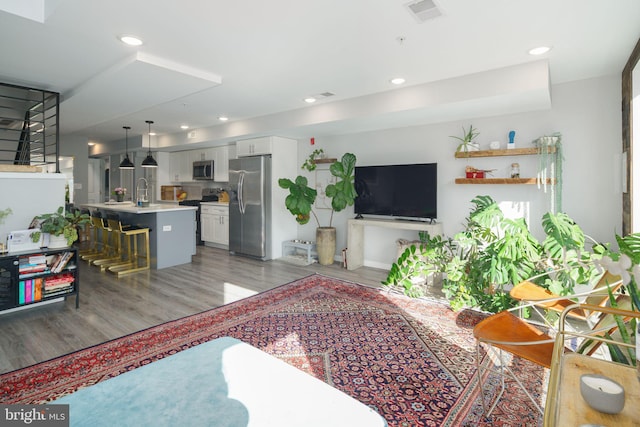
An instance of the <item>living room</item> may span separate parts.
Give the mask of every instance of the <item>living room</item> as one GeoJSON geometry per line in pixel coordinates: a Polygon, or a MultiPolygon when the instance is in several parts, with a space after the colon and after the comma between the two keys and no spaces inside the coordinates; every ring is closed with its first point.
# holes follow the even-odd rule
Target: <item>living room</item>
{"type": "MultiPolygon", "coordinates": [[[[407,122],[384,123],[402,112],[402,105],[389,106],[383,114],[360,118],[355,110],[366,111],[372,94],[360,93],[350,99],[338,99],[332,103],[346,114],[322,124],[331,99],[305,110],[315,116],[310,123],[299,122],[291,129],[282,130],[289,121],[272,124],[285,114],[274,112],[271,118],[246,119],[234,124],[196,127],[192,131],[219,135],[220,144],[261,134],[284,135],[297,139],[297,168],[315,149],[322,148],[329,157],[339,157],[347,151],[356,154],[358,166],[427,163],[438,163],[438,221],[447,237],[460,231],[471,207],[470,201],[478,195],[491,195],[511,217],[525,217],[535,236],[542,238],[541,216],[548,211],[553,191],[561,191],[561,210],[571,216],[590,237],[600,242],[612,242],[624,228],[623,198],[628,194],[622,124],[621,71],[638,40],[637,31],[623,27],[633,33],[623,58],[618,54],[604,72],[577,73],[570,79],[558,78],[554,50],[541,60],[528,59],[518,64],[495,61],[469,74],[452,74],[411,86],[418,92],[453,98],[457,90],[462,92],[452,116],[447,102],[420,99],[407,122]],[[458,137],[472,125],[479,133],[480,150],[488,149],[493,141],[506,148],[510,132],[514,130],[516,148],[533,147],[534,139],[560,133],[563,152],[561,185],[551,188],[535,185],[456,185],[456,179],[464,176],[466,166],[492,171],[489,177],[508,178],[512,163],[519,162],[520,176],[535,177],[539,168],[537,156],[456,159],[455,155],[458,137]],[[512,67],[541,67],[543,78],[528,81],[547,97],[540,102],[528,104],[522,99],[509,101],[509,94],[526,95],[527,78],[504,78],[512,67]],[[496,100],[486,93],[509,84],[518,88],[496,100]],[[484,83],[483,94],[464,92],[480,78],[484,83]],[[357,125],[351,131],[329,130],[333,126],[339,129],[341,120],[357,125]]],[[[342,268],[337,257],[334,266],[294,266],[279,260],[264,262],[230,256],[225,250],[200,246],[192,264],[116,279],[81,263],[82,296],[79,310],[73,309],[74,297],[61,304],[0,317],[4,332],[0,338],[4,373],[92,346],[279,287],[315,274],[378,288],[397,255],[396,239],[417,239],[417,233],[371,228],[366,230],[365,267],[351,271],[342,268]]],[[[87,182],[88,136],[72,132],[61,139],[60,154],[75,157],[74,179],[78,184],[87,182]]],[[[337,229],[337,250],[348,247],[346,221],[354,217],[353,207],[335,214],[333,221],[337,229]]],[[[315,240],[315,227],[311,224],[297,226],[297,239],[315,240]]],[[[81,203],[87,197],[85,185],[77,185],[77,200],[81,203]]],[[[146,139],[136,135],[137,151],[146,153],[146,139]]],[[[167,134],[163,139],[179,139],[188,148],[187,136],[167,134]]],[[[34,77],[16,79],[15,83],[35,82],[34,77]]],[[[110,122],[113,133],[121,132],[122,123],[117,126],[110,122]]],[[[161,142],[154,142],[154,154],[162,151],[161,142]]],[[[122,135],[111,136],[117,147],[122,141],[122,135]]],[[[393,91],[410,95],[412,91],[402,87],[393,91]]],[[[442,302],[442,295],[435,291],[433,297],[442,302]]],[[[404,44],[413,41],[410,33],[404,44]]],[[[612,25],[601,32],[614,31],[612,25]]],[[[0,75],[11,75],[0,68],[0,75]]],[[[119,147],[115,155],[125,154],[119,147]]],[[[327,89],[319,86],[314,93],[327,89]]],[[[632,11],[637,6],[625,4],[632,11]]]]}

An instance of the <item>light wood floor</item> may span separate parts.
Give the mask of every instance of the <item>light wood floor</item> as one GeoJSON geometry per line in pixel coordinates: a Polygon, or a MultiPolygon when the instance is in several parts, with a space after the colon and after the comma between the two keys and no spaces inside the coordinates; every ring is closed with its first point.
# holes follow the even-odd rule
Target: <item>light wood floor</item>
{"type": "Polygon", "coordinates": [[[80,308],[75,310],[75,297],[69,297],[66,301],[32,309],[0,315],[0,373],[7,372],[91,346],[165,322],[204,311],[312,274],[317,273],[378,287],[388,271],[364,267],[352,272],[344,269],[337,263],[331,266],[312,265],[298,266],[278,260],[263,262],[239,256],[232,256],[225,250],[199,246],[192,263],[170,268],[145,272],[119,278],[84,263],[80,263],[80,308]]]}

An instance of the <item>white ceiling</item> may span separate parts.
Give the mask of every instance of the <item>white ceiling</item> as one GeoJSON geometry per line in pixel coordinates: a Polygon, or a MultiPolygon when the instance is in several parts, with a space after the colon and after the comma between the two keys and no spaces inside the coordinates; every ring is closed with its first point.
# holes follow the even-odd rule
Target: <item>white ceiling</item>
{"type": "MultiPolygon", "coordinates": [[[[551,84],[620,73],[640,35],[640,0],[547,0],[435,0],[444,16],[420,23],[404,7],[410,0],[179,0],[0,0],[0,81],[61,92],[61,135],[81,135],[98,142],[123,139],[122,125],[133,126],[130,135],[143,134],[147,128],[144,120],[154,120],[153,130],[184,142],[187,134],[178,127],[185,123],[215,141],[258,134],[275,133],[285,136],[316,136],[471,117],[494,112],[476,98],[440,105],[422,100],[400,110],[389,99],[409,98],[439,90],[441,82],[470,83],[469,76],[501,76],[502,69],[515,70],[537,61],[547,67],[551,84]],[[145,40],[138,48],[123,45],[116,37],[131,33],[145,40]],[[541,58],[528,55],[528,49],[543,44],[554,48],[541,58]],[[336,94],[311,105],[304,104],[303,97],[324,92],[336,94]],[[353,107],[378,105],[365,115],[353,114],[353,107]],[[388,80],[399,75],[406,79],[405,86],[393,87],[388,80]],[[223,125],[216,118],[224,114],[231,120],[223,125]],[[288,121],[306,114],[306,121],[288,121]],[[397,91],[397,98],[390,98],[390,91],[397,91]]],[[[495,99],[497,105],[514,108],[514,100],[495,99]]],[[[525,80],[507,96],[527,91],[525,80]]]]}

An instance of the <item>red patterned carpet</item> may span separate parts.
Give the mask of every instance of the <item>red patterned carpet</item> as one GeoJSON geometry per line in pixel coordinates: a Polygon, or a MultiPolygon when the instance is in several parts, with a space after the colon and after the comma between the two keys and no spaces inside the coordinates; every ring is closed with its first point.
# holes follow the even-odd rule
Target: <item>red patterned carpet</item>
{"type": "MultiPolygon", "coordinates": [[[[233,336],[286,361],[325,381],[375,409],[393,426],[541,426],[541,418],[519,390],[511,386],[489,419],[483,416],[475,376],[475,344],[471,329],[482,316],[472,311],[454,313],[444,304],[422,301],[319,275],[314,275],[228,305],[164,324],[58,358],[0,376],[0,403],[39,403],[51,400],[220,336],[233,336]]],[[[544,371],[522,361],[516,361],[516,369],[521,371],[529,390],[539,395],[544,393],[544,371]]],[[[489,380],[496,385],[496,377],[489,380]]]]}

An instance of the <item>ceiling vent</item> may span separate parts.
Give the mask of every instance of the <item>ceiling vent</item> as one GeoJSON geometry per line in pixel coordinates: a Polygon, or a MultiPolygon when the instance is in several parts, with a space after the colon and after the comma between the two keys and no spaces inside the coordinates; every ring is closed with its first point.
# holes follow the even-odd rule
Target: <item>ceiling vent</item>
{"type": "Polygon", "coordinates": [[[427,21],[427,20],[436,18],[443,15],[441,11],[434,0],[420,0],[414,1],[404,4],[414,18],[420,23],[427,21]]]}

